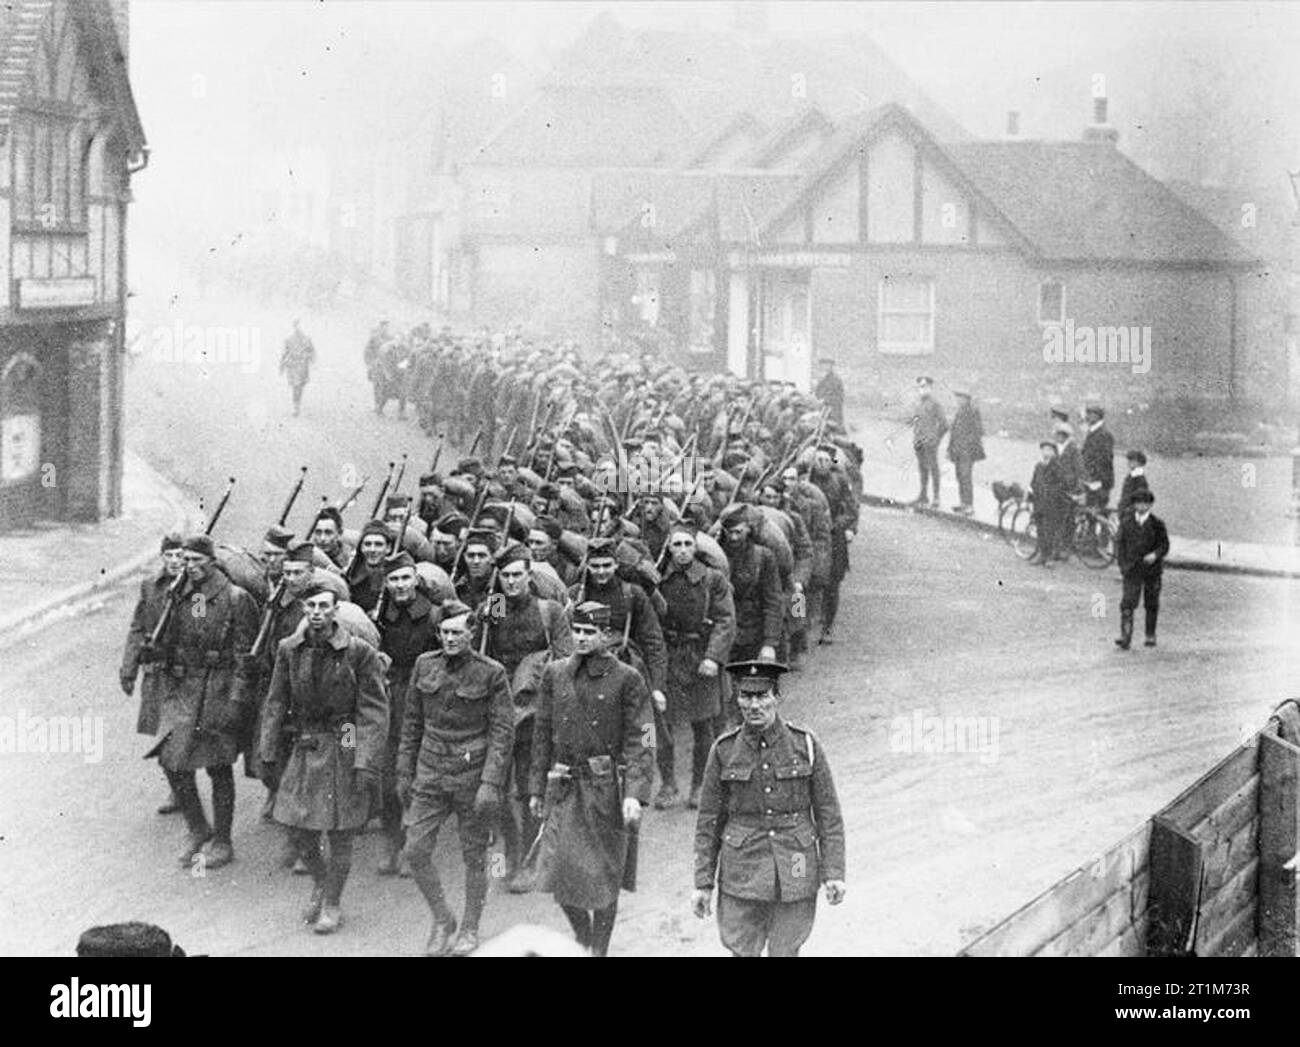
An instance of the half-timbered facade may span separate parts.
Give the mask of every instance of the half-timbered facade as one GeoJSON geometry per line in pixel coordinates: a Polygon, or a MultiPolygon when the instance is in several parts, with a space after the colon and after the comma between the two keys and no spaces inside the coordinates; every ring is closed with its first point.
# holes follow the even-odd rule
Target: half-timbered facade
{"type": "Polygon", "coordinates": [[[121,511],[123,323],[126,303],[125,228],[131,176],[148,156],[126,73],[125,5],[96,0],[17,0],[0,11],[0,347],[0,529],[26,526],[38,520],[96,520],[121,511]]]}

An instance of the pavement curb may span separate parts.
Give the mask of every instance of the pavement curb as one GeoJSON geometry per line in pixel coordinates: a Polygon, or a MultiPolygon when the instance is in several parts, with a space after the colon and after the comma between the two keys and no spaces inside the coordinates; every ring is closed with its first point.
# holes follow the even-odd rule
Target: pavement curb
{"type": "MultiPolygon", "coordinates": [[[[1166,558],[1165,566],[1171,569],[1246,576],[1295,579],[1300,578],[1300,572],[1281,568],[1267,568],[1182,557],[1175,554],[1166,558]]],[[[872,507],[898,510],[936,518],[950,524],[1000,536],[1001,532],[996,524],[974,518],[909,504],[889,497],[864,493],[861,497],[861,503],[872,507]]],[[[1170,535],[1171,546],[1178,541],[1178,536],[1170,535]]]]}
{"type": "MultiPolygon", "coordinates": [[[[68,613],[77,605],[112,589],[128,578],[145,570],[158,554],[158,537],[153,537],[125,560],[93,579],[56,591],[34,606],[12,615],[0,617],[0,645],[9,642],[38,622],[59,612],[68,613]]],[[[173,522],[158,533],[177,531],[185,533],[192,518],[179,487],[156,471],[138,455],[131,455],[174,510],[173,522]]]]}

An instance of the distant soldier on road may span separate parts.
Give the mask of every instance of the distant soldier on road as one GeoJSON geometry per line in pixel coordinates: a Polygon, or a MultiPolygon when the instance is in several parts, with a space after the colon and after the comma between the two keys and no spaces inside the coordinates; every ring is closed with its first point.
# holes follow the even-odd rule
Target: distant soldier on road
{"type": "Polygon", "coordinates": [[[810,731],[782,720],[778,714],[778,678],[787,668],[777,662],[733,662],[726,667],[738,688],[743,724],[723,733],[715,742],[708,759],[696,828],[693,910],[700,919],[710,916],[713,891],[717,887],[719,932],[724,945],[736,956],[761,956],[766,945],[769,956],[796,956],[813,929],[819,885],[824,884],[827,903],[839,905],[845,894],[845,840],[843,822],[829,766],[820,745],[810,731]]]}
{"type": "Polygon", "coordinates": [[[834,369],[834,358],[823,357],[820,361],[824,368],[822,375],[815,388],[814,395],[830,409],[829,417],[836,423],[842,426],[844,422],[844,400],[845,394],[843,381],[834,369]]]}
{"type": "Polygon", "coordinates": [[[310,368],[315,362],[315,348],[310,338],[300,330],[300,320],[294,319],[292,334],[285,340],[280,359],[279,370],[287,379],[291,387],[293,399],[293,413],[296,417],[300,412],[302,393],[309,379],[310,368]]]}

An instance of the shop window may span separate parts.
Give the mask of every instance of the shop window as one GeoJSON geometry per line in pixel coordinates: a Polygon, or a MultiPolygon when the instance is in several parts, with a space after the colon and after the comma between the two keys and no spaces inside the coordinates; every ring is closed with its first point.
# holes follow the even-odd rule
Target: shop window
{"type": "Polygon", "coordinates": [[[930,279],[894,279],[886,277],[879,283],[878,347],[881,354],[918,355],[932,353],[934,349],[934,281],[930,279]]]}
{"type": "Polygon", "coordinates": [[[39,471],[41,450],[40,368],[34,358],[24,353],[11,360],[0,374],[0,487],[30,481],[39,471]]]}

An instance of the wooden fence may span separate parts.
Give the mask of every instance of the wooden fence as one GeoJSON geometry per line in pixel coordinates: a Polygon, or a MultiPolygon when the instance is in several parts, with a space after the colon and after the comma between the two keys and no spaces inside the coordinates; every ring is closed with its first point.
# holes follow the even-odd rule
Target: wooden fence
{"type": "Polygon", "coordinates": [[[967,956],[1131,956],[1154,955],[1237,956],[1296,956],[1300,925],[1297,903],[1297,863],[1300,853],[1300,705],[1285,702],[1265,727],[1130,835],[1063,879],[962,950],[967,956]]]}

